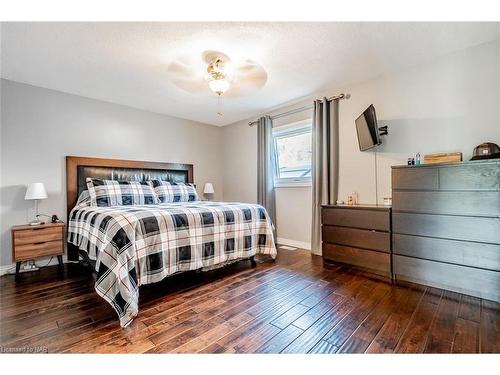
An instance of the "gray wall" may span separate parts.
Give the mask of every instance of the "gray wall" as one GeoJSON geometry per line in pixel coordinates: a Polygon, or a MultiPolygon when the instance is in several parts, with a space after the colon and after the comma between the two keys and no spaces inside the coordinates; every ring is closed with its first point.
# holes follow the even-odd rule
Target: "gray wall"
{"type": "Polygon", "coordinates": [[[33,219],[33,202],[24,201],[25,185],[31,182],[44,182],[50,198],[40,202],[40,212],[65,217],[65,155],[189,163],[194,163],[194,177],[200,194],[206,181],[213,182],[216,191],[215,199],[223,199],[222,146],[222,129],[217,127],[104,102],[1,79],[1,169],[0,186],[1,200],[0,265],[11,265],[11,248],[10,229],[12,225],[26,223],[33,219]]]}
{"type": "MultiPolygon", "coordinates": [[[[339,198],[343,200],[353,191],[358,192],[361,203],[375,203],[375,158],[373,152],[359,152],[354,120],[370,103],[375,105],[379,122],[389,126],[389,136],[383,139],[384,144],[378,150],[378,203],[391,194],[391,165],[406,163],[406,159],[418,152],[425,153],[462,151],[465,160],[470,159],[473,148],[480,143],[488,141],[500,144],[500,121],[498,111],[500,104],[500,40],[489,43],[444,56],[426,65],[416,66],[403,71],[343,87],[331,87],[291,106],[284,106],[266,113],[275,114],[296,107],[312,104],[314,98],[345,92],[352,94],[351,99],[340,101],[340,159],[339,198]]],[[[224,142],[226,150],[224,170],[231,172],[224,176],[224,196],[225,200],[256,201],[256,127],[249,128],[246,120],[224,127],[224,142]]],[[[307,188],[277,189],[277,236],[293,241],[310,242],[311,208],[311,190],[307,188]]],[[[285,118],[280,118],[280,124],[285,122],[285,118]]],[[[296,118],[287,119],[292,123],[296,118]]]]}

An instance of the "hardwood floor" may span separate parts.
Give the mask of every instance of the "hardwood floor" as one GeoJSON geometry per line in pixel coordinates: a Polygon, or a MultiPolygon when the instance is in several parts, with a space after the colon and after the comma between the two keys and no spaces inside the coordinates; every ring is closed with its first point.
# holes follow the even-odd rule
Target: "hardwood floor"
{"type": "Polygon", "coordinates": [[[12,275],[0,277],[1,297],[0,343],[4,352],[10,348],[36,347],[39,351],[75,353],[393,353],[500,353],[500,304],[443,290],[411,284],[395,286],[341,266],[324,268],[320,257],[311,257],[308,252],[279,250],[279,259],[274,263],[260,263],[253,270],[247,261],[217,271],[179,275],[158,284],[141,287],[140,314],[128,328],[122,330],[112,308],[94,292],[94,274],[78,266],[67,265],[65,279],[59,280],[56,267],[24,275],[16,285],[12,275]]]}

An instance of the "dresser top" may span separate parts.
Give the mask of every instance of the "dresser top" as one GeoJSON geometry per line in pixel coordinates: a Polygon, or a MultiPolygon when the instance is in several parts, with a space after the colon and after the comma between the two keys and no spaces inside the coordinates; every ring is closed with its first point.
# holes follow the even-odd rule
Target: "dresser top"
{"type": "Polygon", "coordinates": [[[333,205],[323,205],[321,206],[325,208],[346,209],[353,209],[368,210],[366,209],[373,210],[377,210],[386,211],[391,209],[391,205],[387,205],[365,204],[358,204],[354,205],[342,204],[337,204],[333,205]]]}
{"type": "Polygon", "coordinates": [[[423,164],[417,165],[395,165],[390,168],[396,169],[405,168],[413,168],[446,167],[457,167],[471,165],[477,165],[496,164],[500,164],[500,159],[495,159],[478,160],[470,161],[466,161],[450,163],[423,164]]]}
{"type": "Polygon", "coordinates": [[[19,230],[39,229],[45,228],[56,227],[64,226],[64,222],[58,222],[54,223],[48,223],[37,225],[31,225],[27,224],[21,225],[16,225],[12,227],[13,232],[14,231],[19,230]]]}

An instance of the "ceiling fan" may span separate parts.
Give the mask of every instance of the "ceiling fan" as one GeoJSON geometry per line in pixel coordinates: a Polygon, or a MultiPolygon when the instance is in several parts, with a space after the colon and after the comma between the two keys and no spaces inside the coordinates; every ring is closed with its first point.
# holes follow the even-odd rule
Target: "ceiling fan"
{"type": "Polygon", "coordinates": [[[200,95],[211,95],[216,94],[218,98],[219,108],[217,113],[223,116],[221,96],[230,97],[235,97],[250,94],[262,88],[267,81],[267,74],[263,67],[255,61],[248,59],[236,59],[232,60],[229,56],[221,52],[209,50],[199,54],[186,55],[175,60],[168,65],[168,72],[170,80],[178,87],[183,90],[190,93],[200,95]]]}

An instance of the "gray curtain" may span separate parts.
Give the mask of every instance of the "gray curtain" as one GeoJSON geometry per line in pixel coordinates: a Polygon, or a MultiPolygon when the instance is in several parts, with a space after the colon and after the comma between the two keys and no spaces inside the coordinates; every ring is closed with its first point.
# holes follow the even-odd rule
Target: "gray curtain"
{"type": "Polygon", "coordinates": [[[324,98],[321,100],[315,100],[314,107],[312,137],[312,220],[311,249],[314,254],[321,254],[321,205],[328,204],[335,204],[338,194],[339,154],[339,117],[338,113],[339,103],[339,99],[331,100],[324,98]]]}
{"type": "Polygon", "coordinates": [[[268,116],[263,116],[258,121],[258,165],[257,188],[257,195],[258,203],[266,208],[267,211],[275,226],[276,226],[276,216],[274,182],[274,154],[272,140],[272,119],[268,116]]]}

